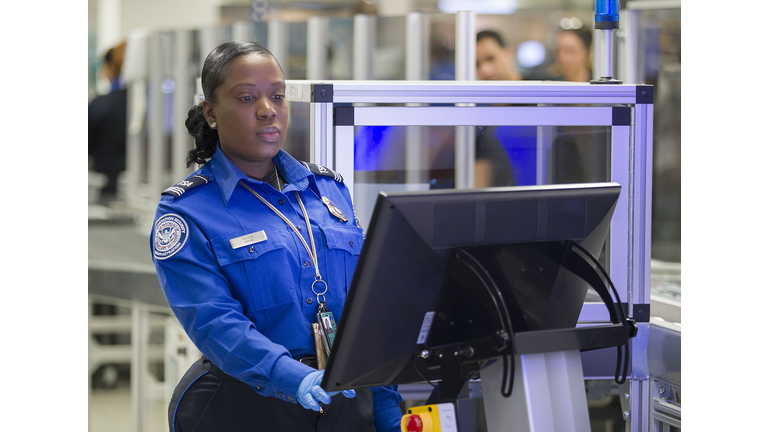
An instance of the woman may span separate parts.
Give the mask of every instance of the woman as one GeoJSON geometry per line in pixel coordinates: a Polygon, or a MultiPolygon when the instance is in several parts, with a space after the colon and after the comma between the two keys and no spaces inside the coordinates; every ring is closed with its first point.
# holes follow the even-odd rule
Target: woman
{"type": "MultiPolygon", "coordinates": [[[[554,180],[558,183],[602,182],[606,180],[607,164],[608,157],[606,144],[609,140],[606,128],[602,127],[568,126],[561,126],[556,128],[553,147],[554,180]]],[[[589,82],[592,77],[592,58],[591,54],[592,32],[586,28],[561,30],[557,36],[556,65],[560,75],[557,80],[577,82],[589,82]]]]}
{"type": "Polygon", "coordinates": [[[281,149],[287,132],[288,114],[283,71],[271,53],[253,42],[228,42],[214,49],[206,58],[201,75],[205,100],[190,110],[186,125],[197,146],[188,154],[187,163],[206,164],[192,175],[164,192],[157,210],[153,238],[153,258],[163,291],[178,320],[204,356],[189,369],[176,388],[169,409],[170,431],[177,431],[374,431],[398,431],[401,414],[396,386],[327,393],[319,386],[324,372],[316,369],[313,323],[317,322],[318,312],[327,310],[338,320],[363,242],[362,228],[355,217],[350,196],[340,176],[327,168],[299,162],[281,149]]]}
{"type": "Polygon", "coordinates": [[[556,39],[556,48],[555,65],[559,75],[556,79],[560,80],[578,82],[589,82],[592,74],[591,55],[592,33],[587,29],[567,29],[559,32],[556,39]]]}

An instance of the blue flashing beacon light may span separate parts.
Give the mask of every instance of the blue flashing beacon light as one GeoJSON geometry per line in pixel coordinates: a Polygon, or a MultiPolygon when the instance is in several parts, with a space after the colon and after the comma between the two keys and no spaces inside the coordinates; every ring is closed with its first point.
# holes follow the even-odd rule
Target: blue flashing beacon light
{"type": "Polygon", "coordinates": [[[595,0],[595,29],[618,29],[619,18],[618,5],[618,0],[595,0]]]}
{"type": "Polygon", "coordinates": [[[602,63],[604,68],[600,75],[600,79],[590,81],[591,84],[622,84],[622,81],[613,78],[612,55],[612,31],[619,28],[619,9],[618,0],[595,0],[595,20],[594,29],[601,30],[603,42],[602,46],[604,54],[602,63]]]}

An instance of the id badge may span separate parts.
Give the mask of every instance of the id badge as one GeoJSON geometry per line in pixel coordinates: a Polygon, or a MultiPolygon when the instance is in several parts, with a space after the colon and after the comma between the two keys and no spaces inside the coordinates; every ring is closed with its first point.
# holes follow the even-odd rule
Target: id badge
{"type": "Polygon", "coordinates": [[[317,321],[319,325],[324,347],[328,356],[329,354],[335,338],[336,328],[336,324],[332,311],[324,310],[326,311],[318,311],[317,316],[317,321]]]}

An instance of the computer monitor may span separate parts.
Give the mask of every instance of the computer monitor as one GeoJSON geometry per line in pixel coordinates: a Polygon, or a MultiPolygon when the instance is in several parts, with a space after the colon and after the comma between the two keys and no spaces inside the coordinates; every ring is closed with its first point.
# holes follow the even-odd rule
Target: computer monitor
{"type": "MultiPolygon", "coordinates": [[[[569,243],[574,241],[595,257],[600,254],[620,191],[617,183],[594,183],[459,190],[438,190],[379,194],[358,264],[352,280],[322,384],[328,390],[336,390],[418,382],[441,378],[439,368],[426,368],[415,361],[424,350],[436,346],[455,345],[466,339],[486,339],[491,343],[501,326],[500,317],[492,311],[500,308],[477,290],[494,289],[503,294],[506,310],[515,332],[521,332],[575,327],[589,284],[561,266],[569,243]]],[[[489,356],[480,353],[464,363],[471,369],[473,363],[489,356]]]]}

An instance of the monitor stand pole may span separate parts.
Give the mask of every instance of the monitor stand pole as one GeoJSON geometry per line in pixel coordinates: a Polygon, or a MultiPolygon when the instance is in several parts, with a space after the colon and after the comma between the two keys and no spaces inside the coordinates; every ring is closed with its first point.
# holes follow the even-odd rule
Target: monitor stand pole
{"type": "Polygon", "coordinates": [[[531,354],[515,355],[515,373],[512,395],[505,399],[501,394],[503,367],[503,362],[500,357],[491,365],[481,370],[481,382],[486,419],[489,432],[509,431],[514,432],[574,432],[589,431],[590,427],[581,357],[579,350],[531,354]]]}
{"type": "Polygon", "coordinates": [[[443,379],[439,381],[427,400],[427,404],[435,404],[445,402],[454,402],[460,397],[463,392],[466,392],[466,385],[467,379],[463,378],[461,364],[463,358],[456,351],[455,355],[445,354],[440,354],[440,368],[443,379]]]}

